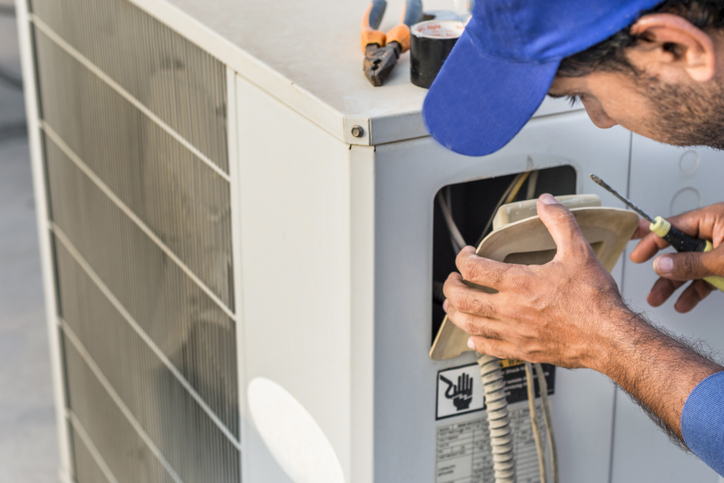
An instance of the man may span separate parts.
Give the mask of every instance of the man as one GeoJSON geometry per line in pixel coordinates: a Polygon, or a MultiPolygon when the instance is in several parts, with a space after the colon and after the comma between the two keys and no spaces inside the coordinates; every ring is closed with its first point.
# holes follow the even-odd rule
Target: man
{"type": "MultiPolygon", "coordinates": [[[[489,0],[477,2],[472,19],[427,96],[423,113],[430,133],[446,147],[462,154],[483,155],[500,149],[521,129],[547,95],[580,99],[593,123],[604,129],[619,124],[632,131],[658,141],[678,145],[706,145],[724,150],[724,0],[599,0],[593,3],[570,0],[489,0]]],[[[554,260],[542,266],[509,265],[475,256],[473,247],[465,247],[457,257],[458,273],[451,274],[445,285],[445,309],[453,322],[471,334],[468,345],[479,352],[501,357],[553,363],[567,368],[590,368],[605,374],[631,394],[675,436],[717,472],[724,476],[724,368],[651,324],[624,304],[614,281],[597,260],[570,213],[549,194],[538,199],[538,212],[559,248],[554,260]],[[463,279],[499,290],[491,295],[466,286],[463,279]]],[[[691,235],[712,240],[715,249],[707,253],[666,254],[654,259],[654,269],[661,278],[654,284],[647,301],[657,307],[691,279],[674,307],[680,312],[688,312],[714,289],[701,278],[724,273],[724,202],[671,218],[673,224],[691,235]]],[[[667,243],[648,231],[648,223],[642,223],[635,236],[642,239],[630,256],[637,264],[651,259],[667,243]]]]}

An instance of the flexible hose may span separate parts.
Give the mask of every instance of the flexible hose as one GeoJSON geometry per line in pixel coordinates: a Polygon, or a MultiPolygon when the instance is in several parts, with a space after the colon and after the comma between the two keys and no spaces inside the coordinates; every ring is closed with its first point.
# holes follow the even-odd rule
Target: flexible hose
{"type": "Polygon", "coordinates": [[[495,483],[516,483],[516,473],[512,429],[510,425],[510,418],[505,391],[505,383],[498,358],[478,353],[477,361],[480,369],[487,410],[495,483]]]}

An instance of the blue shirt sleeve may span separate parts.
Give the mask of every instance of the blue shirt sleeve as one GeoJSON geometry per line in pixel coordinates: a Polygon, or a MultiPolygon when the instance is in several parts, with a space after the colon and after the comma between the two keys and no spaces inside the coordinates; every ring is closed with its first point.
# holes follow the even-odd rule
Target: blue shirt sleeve
{"type": "Polygon", "coordinates": [[[681,429],[684,440],[690,450],[710,467],[720,475],[724,476],[724,372],[719,372],[708,377],[699,383],[693,390],[688,397],[682,412],[681,421],[681,429]]]}

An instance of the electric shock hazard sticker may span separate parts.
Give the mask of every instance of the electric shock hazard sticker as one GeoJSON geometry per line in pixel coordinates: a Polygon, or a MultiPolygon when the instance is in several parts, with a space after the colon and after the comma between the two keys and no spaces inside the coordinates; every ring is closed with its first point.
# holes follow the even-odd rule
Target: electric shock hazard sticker
{"type": "Polygon", "coordinates": [[[483,389],[478,365],[477,363],[449,369],[438,372],[437,383],[437,414],[436,419],[441,419],[453,416],[483,410],[484,404],[483,389]]]}
{"type": "MultiPolygon", "coordinates": [[[[437,376],[436,407],[436,420],[466,414],[485,409],[483,389],[478,364],[474,363],[447,369],[438,372],[437,376]]],[[[505,388],[507,399],[510,404],[521,401],[527,400],[527,386],[523,361],[507,360],[501,360],[501,365],[505,382],[505,388]]],[[[548,388],[548,395],[554,394],[555,372],[555,366],[543,364],[544,373],[548,388]]],[[[535,396],[540,398],[540,391],[536,377],[535,384],[535,396]]]]}

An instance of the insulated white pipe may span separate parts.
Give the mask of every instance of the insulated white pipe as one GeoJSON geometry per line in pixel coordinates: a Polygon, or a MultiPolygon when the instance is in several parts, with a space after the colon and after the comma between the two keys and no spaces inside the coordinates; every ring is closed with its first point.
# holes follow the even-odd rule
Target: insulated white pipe
{"type": "Polygon", "coordinates": [[[499,359],[483,354],[478,354],[478,363],[480,370],[487,408],[487,412],[493,461],[495,483],[516,483],[516,473],[513,442],[513,436],[505,391],[505,384],[500,366],[499,359]]]}

